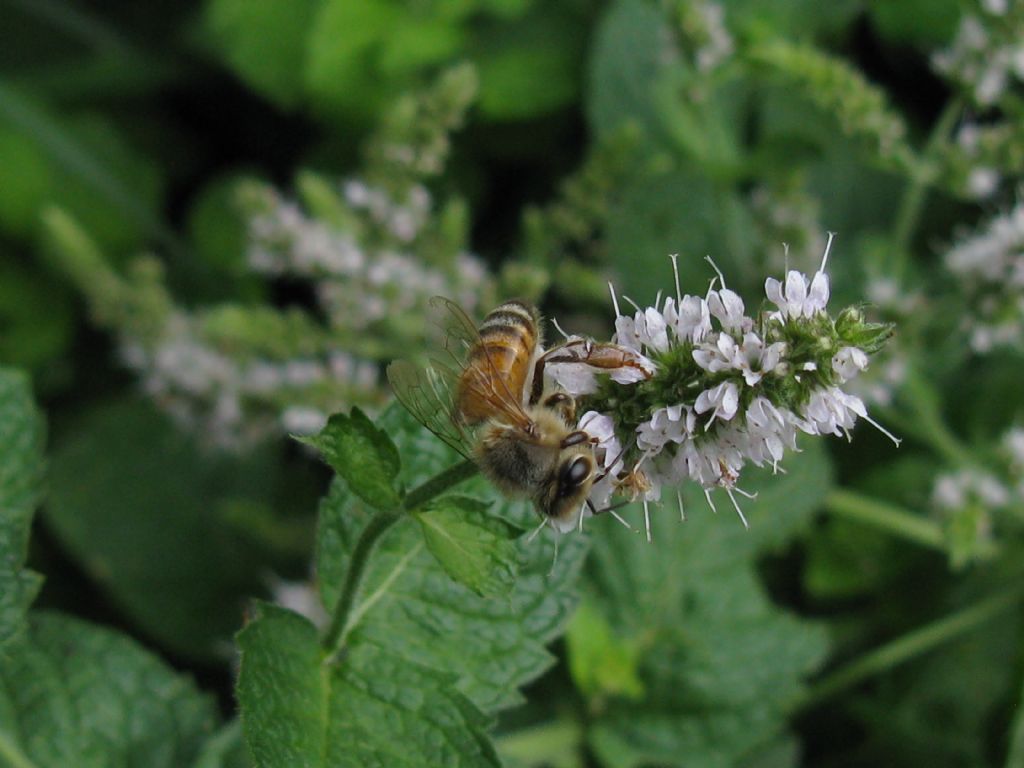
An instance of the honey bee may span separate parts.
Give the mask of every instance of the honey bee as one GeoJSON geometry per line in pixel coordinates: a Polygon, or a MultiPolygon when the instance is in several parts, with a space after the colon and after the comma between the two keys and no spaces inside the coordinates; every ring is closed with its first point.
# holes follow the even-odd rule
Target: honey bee
{"type": "Polygon", "coordinates": [[[431,304],[444,310],[448,318],[446,348],[452,358],[422,369],[406,361],[392,362],[387,375],[400,402],[425,426],[477,465],[485,476],[506,496],[531,499],[544,524],[566,533],[580,521],[594,482],[600,478],[594,449],[599,440],[576,426],[576,404],[573,396],[546,381],[545,368],[560,365],[582,366],[594,372],[623,372],[637,380],[651,377],[650,363],[629,349],[573,336],[548,350],[542,348],[541,317],[536,307],[518,300],[508,300],[491,311],[478,329],[459,306],[447,299],[435,297],[431,304]]]}

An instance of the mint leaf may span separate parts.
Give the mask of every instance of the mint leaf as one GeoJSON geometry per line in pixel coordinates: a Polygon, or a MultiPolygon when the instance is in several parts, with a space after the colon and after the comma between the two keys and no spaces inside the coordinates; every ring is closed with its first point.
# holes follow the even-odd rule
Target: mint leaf
{"type": "Polygon", "coordinates": [[[205,23],[216,45],[214,50],[222,55],[239,76],[255,89],[282,107],[292,108],[298,105],[302,97],[307,38],[311,32],[314,15],[319,7],[319,0],[208,0],[205,11],[205,23]]]}
{"type": "Polygon", "coordinates": [[[627,119],[638,120],[650,136],[656,136],[663,132],[655,98],[655,86],[667,73],[666,59],[672,62],[675,53],[671,45],[671,31],[662,12],[655,5],[639,0],[619,0],[608,8],[596,31],[590,65],[589,90],[586,101],[589,125],[598,137],[609,136],[627,119]]]}
{"type": "Polygon", "coordinates": [[[245,599],[266,589],[260,570],[266,566],[259,546],[241,539],[238,524],[227,518],[242,505],[266,505],[269,498],[289,490],[275,456],[258,453],[244,459],[216,455],[205,451],[148,404],[126,402],[94,409],[69,425],[51,457],[48,501],[44,513],[48,527],[79,566],[110,595],[113,603],[149,635],[188,659],[221,659],[224,646],[241,625],[245,599]]]}
{"type": "Polygon", "coordinates": [[[337,473],[362,500],[374,507],[386,511],[396,511],[402,500],[394,485],[400,466],[398,450],[385,431],[378,429],[360,409],[353,408],[350,417],[340,413],[332,416],[322,431],[317,435],[299,440],[316,448],[337,473]]]}
{"type": "MultiPolygon", "coordinates": [[[[819,446],[810,446],[788,463],[784,477],[752,472],[744,476],[744,489],[759,491],[759,499],[743,504],[752,529],[745,530],[722,495],[717,516],[709,510],[699,490],[685,489],[686,523],[667,508],[652,516],[654,543],[618,526],[610,526],[596,538],[587,571],[592,597],[621,643],[635,643],[639,650],[639,676],[647,696],[640,702],[609,698],[589,734],[590,744],[603,765],[728,766],[775,743],[784,734],[787,703],[801,690],[801,679],[820,665],[827,647],[823,627],[794,617],[772,605],[759,579],[756,558],[767,550],[778,548],[808,523],[830,486],[829,463],[819,446]]],[[[570,656],[570,668],[581,661],[570,656]]]]}
{"type": "Polygon", "coordinates": [[[0,756],[8,758],[4,764],[42,768],[110,768],[177,768],[190,763],[217,722],[213,699],[198,692],[192,682],[178,674],[123,635],[60,614],[34,613],[24,642],[19,642],[0,666],[0,756]]]}
{"type": "MultiPolygon", "coordinates": [[[[354,609],[347,645],[354,649],[366,644],[456,677],[456,687],[485,712],[492,713],[523,701],[516,688],[540,675],[554,660],[544,647],[560,632],[575,605],[577,575],[588,545],[587,536],[564,536],[553,568],[554,535],[545,531],[530,543],[516,542],[521,564],[519,576],[507,600],[484,599],[451,579],[426,546],[421,528],[410,515],[399,522],[379,541],[354,609]]],[[[321,506],[317,550],[317,571],[322,601],[329,611],[337,601],[355,542],[373,513],[340,482],[336,482],[321,506]]],[[[395,404],[385,411],[378,422],[399,446],[403,459],[399,480],[413,486],[462,459],[418,423],[401,407],[395,404]]],[[[535,513],[525,502],[510,502],[500,497],[486,481],[478,477],[459,486],[460,493],[492,503],[490,513],[523,528],[536,523],[535,513]]]]}
{"type": "Polygon", "coordinates": [[[307,43],[304,76],[306,90],[321,111],[332,114],[352,113],[365,118],[375,113],[391,100],[406,79],[380,77],[380,68],[374,62],[390,30],[401,27],[408,16],[401,6],[380,0],[354,3],[343,0],[324,0],[319,3],[307,43]],[[368,66],[372,67],[373,76],[368,78],[368,66]]]}
{"type": "Polygon", "coordinates": [[[34,599],[42,580],[38,575],[24,569],[32,517],[39,500],[43,460],[44,429],[42,419],[34,404],[27,377],[16,371],[0,368],[0,652],[25,628],[25,613],[34,599]]]}
{"type": "Polygon", "coordinates": [[[443,496],[414,514],[420,524],[428,550],[433,554],[449,576],[485,598],[508,594],[514,583],[518,564],[518,556],[514,540],[522,531],[488,512],[489,503],[461,496],[443,496]]]}
{"type": "Polygon", "coordinates": [[[242,653],[238,692],[247,740],[256,764],[264,768],[292,768],[299,765],[361,768],[370,765],[405,766],[498,766],[496,755],[482,732],[487,719],[463,696],[452,689],[453,677],[421,666],[408,654],[397,655],[369,643],[357,644],[333,663],[326,660],[314,626],[301,616],[273,605],[260,605],[257,616],[237,637],[242,653]]]}
{"type": "Polygon", "coordinates": [[[252,764],[245,744],[243,740],[241,722],[237,720],[232,720],[223,726],[206,741],[192,768],[251,768],[252,764]]]}
{"type": "Polygon", "coordinates": [[[592,700],[600,700],[607,696],[621,696],[631,698],[641,698],[644,692],[643,684],[638,675],[640,656],[640,643],[633,639],[625,641],[615,635],[607,620],[590,601],[584,601],[574,616],[566,636],[571,675],[577,687],[583,695],[592,700]]]}

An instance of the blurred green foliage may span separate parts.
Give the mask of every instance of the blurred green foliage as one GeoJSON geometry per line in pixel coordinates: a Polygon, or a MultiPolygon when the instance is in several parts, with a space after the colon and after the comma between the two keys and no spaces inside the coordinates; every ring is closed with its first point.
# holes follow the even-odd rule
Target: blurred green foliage
{"type": "Polygon", "coordinates": [[[322,765],[597,766],[1021,766],[1024,762],[1024,647],[1020,606],[1024,535],[1024,398],[1020,394],[1024,217],[1016,191],[1024,173],[1022,9],[1013,0],[780,0],[362,0],[191,0],[184,2],[0,0],[0,573],[0,763],[18,766],[293,766],[316,752],[322,765]],[[603,515],[582,536],[524,541],[533,513],[474,479],[397,523],[372,553],[342,664],[330,667],[317,622],[338,609],[375,506],[392,507],[459,458],[385,399],[380,367],[392,357],[425,357],[439,340],[424,302],[431,293],[451,293],[477,317],[504,296],[526,296],[568,330],[607,338],[612,322],[606,283],[642,304],[675,291],[668,254],[677,253],[682,291],[702,295],[712,275],[708,254],[749,302],[769,275],[817,266],[828,230],[839,233],[828,265],[836,303],[866,302],[870,319],[898,323],[897,339],[862,378],[871,415],[906,439],[899,449],[860,429],[853,444],[808,445],[780,477],[756,476],[748,532],[684,488],[685,524],[669,502],[653,509],[654,545],[603,515]],[[357,402],[370,414],[340,417],[313,440],[339,475],[328,488],[327,469],[285,432],[315,433],[329,412],[357,402]],[[350,247],[365,257],[356,271],[329,260],[350,247]],[[954,270],[954,250],[981,268],[954,270]]]}

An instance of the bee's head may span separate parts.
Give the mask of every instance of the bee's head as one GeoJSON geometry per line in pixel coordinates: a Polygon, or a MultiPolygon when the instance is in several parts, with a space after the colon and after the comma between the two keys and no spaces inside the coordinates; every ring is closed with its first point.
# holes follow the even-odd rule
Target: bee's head
{"type": "Polygon", "coordinates": [[[570,531],[577,525],[585,502],[589,495],[594,479],[595,462],[589,445],[575,447],[573,451],[564,451],[554,471],[543,485],[535,501],[539,511],[554,529],[562,533],[570,531]]]}

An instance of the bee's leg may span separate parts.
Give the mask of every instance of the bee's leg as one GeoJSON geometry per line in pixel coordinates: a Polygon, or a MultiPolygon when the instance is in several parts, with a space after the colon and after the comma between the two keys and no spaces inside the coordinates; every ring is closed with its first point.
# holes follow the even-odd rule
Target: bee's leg
{"type": "Polygon", "coordinates": [[[562,392],[555,392],[544,399],[542,405],[547,408],[556,411],[560,416],[565,424],[570,426],[575,424],[575,400],[569,394],[562,392]]]}
{"type": "Polygon", "coordinates": [[[544,389],[544,367],[547,362],[571,362],[586,358],[588,353],[586,350],[581,356],[579,349],[585,350],[592,345],[591,341],[580,338],[568,342],[552,349],[539,356],[535,364],[529,404],[536,405],[541,399],[544,389]]]}
{"type": "Polygon", "coordinates": [[[585,338],[575,338],[549,350],[540,356],[535,365],[530,401],[530,405],[536,405],[543,393],[544,365],[571,363],[583,364],[599,371],[609,372],[618,369],[633,369],[639,372],[638,377],[642,379],[650,379],[651,373],[638,360],[636,354],[625,348],[612,344],[601,344],[585,338]]]}

